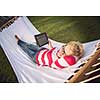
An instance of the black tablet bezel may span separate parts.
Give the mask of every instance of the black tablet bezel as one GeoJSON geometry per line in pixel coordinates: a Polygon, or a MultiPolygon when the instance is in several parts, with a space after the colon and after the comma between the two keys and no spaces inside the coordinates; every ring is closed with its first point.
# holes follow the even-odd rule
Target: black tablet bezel
{"type": "Polygon", "coordinates": [[[43,33],[35,35],[36,42],[39,47],[43,46],[47,44],[48,44],[48,37],[46,32],[43,33]],[[47,41],[44,43],[40,44],[39,40],[38,39],[39,36],[44,36],[45,37],[47,41]]]}

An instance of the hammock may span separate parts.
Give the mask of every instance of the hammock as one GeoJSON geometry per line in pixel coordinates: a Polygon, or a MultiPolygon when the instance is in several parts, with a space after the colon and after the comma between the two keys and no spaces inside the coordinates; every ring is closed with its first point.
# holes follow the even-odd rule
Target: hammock
{"type": "MultiPolygon", "coordinates": [[[[17,44],[15,37],[14,37],[16,33],[23,41],[24,41],[35,44],[36,42],[33,35],[41,33],[32,25],[32,24],[28,19],[27,17],[18,17],[10,26],[2,30],[2,32],[0,32],[0,44],[4,51],[17,77],[18,81],[18,82],[23,83],[27,83],[34,82],[39,83],[43,82],[50,83],[63,83],[74,75],[76,70],[80,69],[80,67],[78,67],[85,63],[83,62],[82,61],[87,59],[96,52],[95,44],[100,40],[92,41],[93,42],[84,43],[85,52],[86,52],[83,58],[82,58],[74,65],[64,69],[58,70],[44,66],[45,67],[41,67],[36,64],[32,61],[31,60],[28,56],[17,44]]],[[[58,47],[58,48],[65,43],[56,42],[58,41],[51,40],[54,46],[58,47]]],[[[46,44],[45,48],[47,46],[46,44]]]]}

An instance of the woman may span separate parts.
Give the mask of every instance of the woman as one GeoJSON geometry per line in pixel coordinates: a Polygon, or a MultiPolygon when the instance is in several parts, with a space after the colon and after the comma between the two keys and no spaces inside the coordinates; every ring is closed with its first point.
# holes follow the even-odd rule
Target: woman
{"type": "Polygon", "coordinates": [[[23,41],[16,35],[15,36],[15,37],[19,46],[31,57],[33,61],[39,65],[44,66],[48,66],[52,68],[59,69],[66,68],[66,67],[74,65],[79,59],[79,58],[83,56],[84,52],[83,45],[79,42],[74,41],[68,42],[66,45],[62,46],[58,51],[57,48],[52,46],[51,42],[49,40],[48,47],[50,48],[41,48],[36,45],[32,44],[29,44],[23,41]]]}

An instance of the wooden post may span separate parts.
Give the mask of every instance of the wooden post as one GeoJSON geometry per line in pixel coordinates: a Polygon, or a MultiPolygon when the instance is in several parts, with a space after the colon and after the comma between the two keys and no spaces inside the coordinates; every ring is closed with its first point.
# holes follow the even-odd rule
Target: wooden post
{"type": "Polygon", "coordinates": [[[100,55],[100,48],[99,51],[98,49],[90,60],[89,58],[89,61],[84,65],[83,66],[72,78],[67,82],[70,83],[75,83],[81,81],[79,80],[83,80],[81,79],[85,77],[85,74],[89,69],[92,65],[93,64],[94,64],[96,60],[97,60],[100,55]]]}

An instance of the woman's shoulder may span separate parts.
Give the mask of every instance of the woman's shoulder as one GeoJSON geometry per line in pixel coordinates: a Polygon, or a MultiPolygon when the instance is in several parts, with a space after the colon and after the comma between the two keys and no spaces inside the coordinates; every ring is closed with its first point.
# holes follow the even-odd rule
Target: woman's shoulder
{"type": "Polygon", "coordinates": [[[74,65],[76,62],[76,58],[74,56],[68,55],[66,55],[62,57],[67,61],[67,63],[70,65],[74,65]]]}

